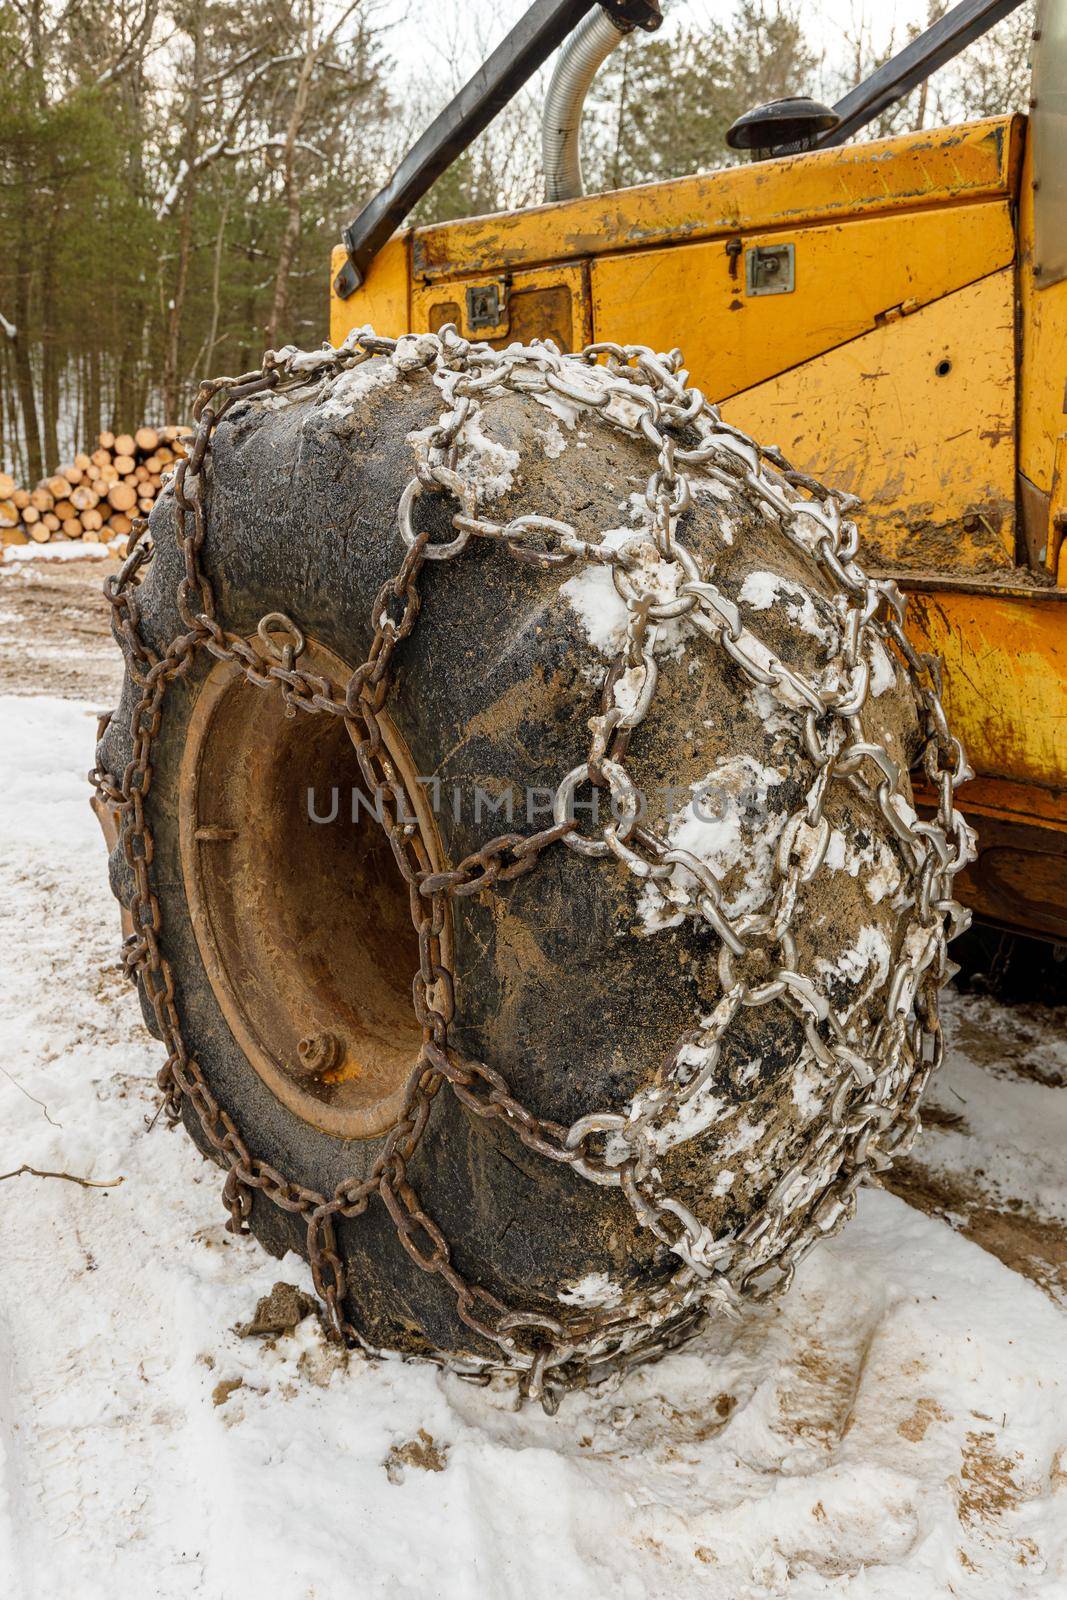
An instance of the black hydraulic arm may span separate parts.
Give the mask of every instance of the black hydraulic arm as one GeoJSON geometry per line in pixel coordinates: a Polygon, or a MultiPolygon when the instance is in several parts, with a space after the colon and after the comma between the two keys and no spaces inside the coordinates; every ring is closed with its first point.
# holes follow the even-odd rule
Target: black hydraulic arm
{"type": "Polygon", "coordinates": [[[835,104],[834,109],[841,119],[838,126],[814,139],[814,148],[838,145],[856,133],[1019,6],[1024,0],[960,0],[960,2],[835,104]]]}
{"type": "Polygon", "coordinates": [[[430,187],[562,43],[594,5],[599,3],[621,30],[659,25],[658,0],[535,0],[523,17],[413,146],[391,178],[341,234],[349,257],[334,279],[334,291],[345,299],[358,289],[374,256],[430,187]]]}

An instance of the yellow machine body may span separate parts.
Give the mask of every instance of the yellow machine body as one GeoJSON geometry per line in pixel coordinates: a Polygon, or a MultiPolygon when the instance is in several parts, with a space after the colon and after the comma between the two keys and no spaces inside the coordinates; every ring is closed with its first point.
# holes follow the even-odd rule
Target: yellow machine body
{"type": "Polygon", "coordinates": [[[861,496],[861,557],[869,569],[891,574],[909,594],[908,626],[915,643],[944,658],[946,707],[977,775],[958,798],[979,831],[980,855],[959,888],[979,914],[1000,925],[1067,939],[1067,280],[1039,287],[1033,259],[1034,205],[1028,123],[1016,116],[816,152],[504,214],[402,231],[385,245],[356,294],[331,301],[331,338],[369,322],[382,334],[435,331],[447,323],[495,344],[548,336],[568,350],[597,339],[683,348],[692,379],[734,422],[805,470],[861,496]]]}

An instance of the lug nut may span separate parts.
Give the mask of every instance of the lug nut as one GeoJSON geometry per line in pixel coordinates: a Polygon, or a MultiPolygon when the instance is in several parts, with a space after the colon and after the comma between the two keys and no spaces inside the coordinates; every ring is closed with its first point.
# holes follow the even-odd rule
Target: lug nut
{"type": "Polygon", "coordinates": [[[302,1076],[313,1077],[320,1076],[337,1065],[341,1055],[341,1045],[336,1036],[328,1032],[309,1035],[298,1043],[299,1070],[302,1076]]]}

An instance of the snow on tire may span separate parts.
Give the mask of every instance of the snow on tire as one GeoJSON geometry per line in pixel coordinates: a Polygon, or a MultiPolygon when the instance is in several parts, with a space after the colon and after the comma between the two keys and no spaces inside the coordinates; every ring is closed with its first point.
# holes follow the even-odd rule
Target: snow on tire
{"type": "MultiPolygon", "coordinates": [[[[958,916],[949,889],[969,843],[950,796],[964,769],[927,668],[905,644],[893,588],[864,578],[841,500],[764,456],[685,387],[679,357],[611,349],[602,365],[541,346],[498,352],[445,335],[389,342],[363,333],[340,350],[274,357],[269,388],[236,401],[215,428],[201,472],[182,474],[152,512],[152,559],[115,598],[146,653],[132,668],[97,755],[103,787],[122,815],[112,886],[139,919],[133,732],[145,702],[145,659],[168,662],[144,805],[158,950],[174,999],[149,982],[148,1023],[195,1063],[206,1090],[170,1087],[192,1136],[229,1167],[228,1200],[269,1249],[310,1251],[340,1330],[370,1347],[447,1358],[462,1368],[510,1367],[542,1398],[655,1354],[690,1333],[704,1313],[786,1285],[801,1254],[851,1214],[856,1186],[914,1136],[920,1093],[940,1053],[935,997],[958,916]],[[940,814],[920,822],[907,772],[921,758],[941,792],[940,814]],[[188,580],[190,545],[215,613],[199,615],[188,580]],[[189,494],[206,505],[204,543],[193,542],[189,494]],[[386,652],[388,673],[351,675],[386,652]]],[[[134,935],[130,956],[145,989],[146,942],[134,935]]]]}

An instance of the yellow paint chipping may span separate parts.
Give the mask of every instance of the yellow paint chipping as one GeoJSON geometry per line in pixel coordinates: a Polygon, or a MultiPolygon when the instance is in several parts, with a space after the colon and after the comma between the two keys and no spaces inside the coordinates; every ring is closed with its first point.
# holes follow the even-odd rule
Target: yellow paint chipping
{"type": "Polygon", "coordinates": [[[1034,288],[1032,177],[1025,118],[1006,117],[623,190],[530,210],[405,231],[385,246],[360,293],[330,305],[333,341],[366,322],[385,334],[431,329],[453,320],[469,336],[467,289],[495,283],[507,308],[491,342],[547,337],[574,349],[593,338],[684,348],[693,382],[722,404],[725,416],[817,476],[859,494],[865,562],[911,575],[908,628],[917,644],[945,657],[947,710],[980,776],[962,798],[991,829],[1022,823],[1056,837],[1067,830],[1067,537],[1067,284],[1034,288]],[[745,293],[745,250],[770,243],[795,247],[795,288],[789,293],[756,297],[745,293]],[[1024,547],[1061,588],[1050,590],[1015,565],[1024,547]],[[1016,529],[1017,473],[1027,479],[1026,541],[1016,529]]]}

